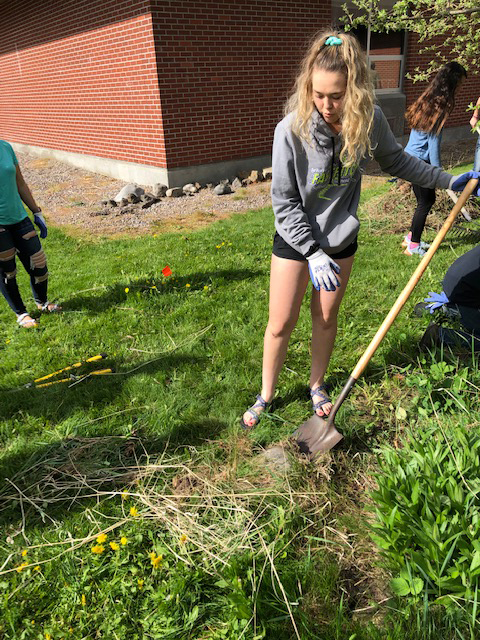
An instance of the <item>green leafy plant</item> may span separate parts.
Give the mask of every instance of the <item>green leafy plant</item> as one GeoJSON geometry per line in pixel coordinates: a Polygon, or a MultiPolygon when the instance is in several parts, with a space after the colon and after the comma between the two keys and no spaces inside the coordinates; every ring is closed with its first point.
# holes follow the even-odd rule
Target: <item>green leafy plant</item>
{"type": "Polygon", "coordinates": [[[396,574],[391,586],[396,594],[417,602],[423,591],[431,600],[448,607],[458,603],[471,608],[475,606],[480,576],[480,500],[478,494],[480,490],[480,439],[475,431],[453,428],[446,433],[435,424],[411,434],[398,450],[387,444],[382,447],[378,455],[379,471],[376,475],[378,488],[371,493],[375,506],[372,538],[378,544],[388,565],[396,574]]]}
{"type": "Polygon", "coordinates": [[[409,372],[406,377],[406,385],[416,390],[416,394],[413,400],[418,412],[422,416],[428,416],[440,411],[450,411],[467,410],[465,404],[468,396],[467,383],[469,372],[468,367],[457,368],[453,365],[442,361],[437,362],[433,361],[428,367],[409,372]]]}

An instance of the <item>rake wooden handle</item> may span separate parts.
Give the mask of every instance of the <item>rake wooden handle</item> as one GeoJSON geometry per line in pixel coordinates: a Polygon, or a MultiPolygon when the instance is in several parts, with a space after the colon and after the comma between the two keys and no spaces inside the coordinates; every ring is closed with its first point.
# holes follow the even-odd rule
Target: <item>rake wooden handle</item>
{"type": "Polygon", "coordinates": [[[431,245],[419,264],[405,287],[399,296],[355,367],[350,377],[336,401],[328,417],[328,424],[332,423],[338,409],[345,399],[360,376],[404,305],[423,274],[448,231],[478,183],[478,179],[470,179],[431,245]]]}

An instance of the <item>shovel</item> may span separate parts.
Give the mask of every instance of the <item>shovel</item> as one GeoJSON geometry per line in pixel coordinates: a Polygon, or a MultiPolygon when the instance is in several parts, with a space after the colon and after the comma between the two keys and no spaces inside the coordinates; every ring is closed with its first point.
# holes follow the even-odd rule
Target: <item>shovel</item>
{"type": "Polygon", "coordinates": [[[327,419],[322,418],[315,414],[295,431],[293,435],[301,452],[307,454],[312,460],[317,453],[331,450],[344,437],[335,427],[334,420],[336,413],[365,369],[368,363],[404,305],[429,264],[439,246],[461,210],[477,185],[478,179],[471,179],[467,184],[437,235],[408,282],[360,359],[333,406],[327,419]]]}

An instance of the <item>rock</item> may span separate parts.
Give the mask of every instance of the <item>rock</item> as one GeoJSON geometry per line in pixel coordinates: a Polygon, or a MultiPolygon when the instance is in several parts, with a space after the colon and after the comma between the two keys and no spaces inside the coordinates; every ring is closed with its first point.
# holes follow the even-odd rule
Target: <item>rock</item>
{"type": "Polygon", "coordinates": [[[152,186],[152,196],[158,198],[165,197],[168,188],[165,184],[157,183],[152,186]]]}
{"type": "Polygon", "coordinates": [[[272,169],[271,167],[269,168],[264,168],[262,172],[262,173],[264,180],[271,180],[272,178],[272,169]]]}
{"type": "Polygon", "coordinates": [[[223,195],[232,193],[232,189],[231,188],[228,184],[224,184],[220,183],[220,184],[216,186],[213,190],[216,195],[223,195]]]}
{"type": "Polygon", "coordinates": [[[138,213],[138,208],[130,205],[128,206],[124,206],[119,209],[118,214],[121,215],[129,214],[138,213]]]}
{"type": "Polygon", "coordinates": [[[108,204],[113,207],[117,207],[117,203],[114,199],[110,199],[109,201],[108,199],[108,204]]]}
{"type": "Polygon", "coordinates": [[[265,461],[269,466],[274,467],[278,471],[285,472],[289,470],[291,466],[286,453],[282,446],[272,446],[261,453],[260,455],[265,461]]]}
{"type": "Polygon", "coordinates": [[[159,198],[154,198],[146,200],[145,200],[141,206],[141,209],[146,209],[150,207],[154,204],[158,202],[159,202],[159,198]]]}
{"type": "Polygon", "coordinates": [[[143,202],[147,202],[153,200],[158,200],[158,197],[154,196],[153,194],[149,192],[145,192],[141,198],[141,199],[143,202]]]}
{"type": "Polygon", "coordinates": [[[140,202],[141,200],[141,198],[134,193],[130,194],[130,195],[128,199],[132,204],[136,204],[140,202]]]}
{"type": "Polygon", "coordinates": [[[113,199],[119,204],[123,199],[129,200],[127,199],[133,194],[139,197],[144,193],[144,189],[133,183],[129,183],[122,188],[113,199]]]}
{"type": "Polygon", "coordinates": [[[252,171],[247,179],[248,180],[250,180],[250,182],[255,183],[263,181],[264,179],[262,172],[254,170],[255,171],[252,171]]]}
{"type": "Polygon", "coordinates": [[[198,189],[197,188],[194,184],[190,183],[183,186],[183,192],[186,194],[192,195],[196,193],[198,189]]]}
{"type": "Polygon", "coordinates": [[[197,192],[198,191],[202,188],[200,183],[198,181],[197,183],[196,181],[195,186],[197,188],[197,192]]]}
{"type": "Polygon", "coordinates": [[[227,178],[228,179],[224,179],[219,182],[219,184],[224,185],[228,185],[230,184],[230,180],[227,178]]]}
{"type": "Polygon", "coordinates": [[[232,187],[235,189],[241,188],[243,186],[242,182],[239,177],[235,177],[235,178],[232,183],[232,187]]]}
{"type": "Polygon", "coordinates": [[[118,203],[120,207],[124,207],[128,205],[129,204],[129,200],[126,198],[122,198],[120,202],[118,203]]]}
{"type": "Polygon", "coordinates": [[[174,188],[167,189],[166,194],[167,197],[180,197],[184,194],[182,188],[178,187],[174,187],[174,188]]]}
{"type": "Polygon", "coordinates": [[[214,188],[214,184],[212,183],[207,183],[206,186],[208,189],[212,189],[214,188]]]}
{"type": "MultiPolygon", "coordinates": [[[[106,206],[110,203],[109,202],[108,200],[104,200],[100,202],[100,205],[102,206],[106,206]]],[[[116,207],[116,203],[115,201],[115,205],[116,207]]]]}
{"type": "Polygon", "coordinates": [[[102,209],[104,210],[97,211],[90,213],[90,215],[91,217],[108,215],[109,214],[109,210],[107,209],[102,209]]]}
{"type": "Polygon", "coordinates": [[[250,175],[250,171],[248,170],[240,170],[242,171],[238,171],[237,175],[239,179],[243,181],[247,179],[249,176],[250,175]]]}

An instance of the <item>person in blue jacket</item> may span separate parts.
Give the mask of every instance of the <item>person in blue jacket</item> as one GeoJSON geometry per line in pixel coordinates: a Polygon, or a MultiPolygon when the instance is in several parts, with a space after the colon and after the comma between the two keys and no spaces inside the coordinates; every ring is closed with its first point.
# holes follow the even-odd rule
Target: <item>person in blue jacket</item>
{"type": "Polygon", "coordinates": [[[28,313],[19,290],[17,281],[16,256],[21,261],[30,278],[30,285],[37,308],[48,313],[60,311],[62,307],[49,301],[47,296],[48,280],[48,272],[45,254],[36,231],[24,205],[28,207],[33,214],[35,224],[38,228],[42,239],[47,236],[47,224],[22,174],[12,146],[4,140],[0,140],[0,290],[12,310],[16,315],[19,326],[26,328],[38,327],[38,322],[28,313]]]}
{"type": "MultiPolygon", "coordinates": [[[[442,132],[445,122],[455,106],[455,95],[462,82],[466,78],[467,74],[463,66],[456,62],[450,62],[440,69],[425,90],[407,110],[406,115],[406,122],[411,128],[409,140],[405,148],[405,152],[434,166],[441,167],[441,160],[440,151],[442,132]]],[[[405,248],[404,253],[408,255],[424,255],[429,246],[421,241],[421,236],[424,229],[427,217],[435,202],[435,188],[426,187],[413,180],[412,184],[417,203],[410,229],[402,244],[405,248]]]]}
{"type": "Polygon", "coordinates": [[[374,104],[374,91],[365,54],[354,35],[331,30],[315,37],[302,63],[292,95],[285,108],[286,115],[275,129],[272,157],[272,199],[276,231],[273,242],[270,279],[269,317],[264,339],[261,393],[240,419],[244,429],[256,426],[273,397],[280,372],[286,356],[290,336],[296,325],[309,280],[313,285],[310,307],[312,324],[311,343],[310,392],[315,413],[321,417],[329,414],[332,406],[324,381],[337,333],[337,316],[347,285],[355,257],[359,227],[358,210],[361,187],[361,176],[370,158],[374,157],[385,172],[427,188],[462,190],[470,178],[480,176],[472,172],[457,177],[406,153],[397,142],[380,107],[374,104]]]}

